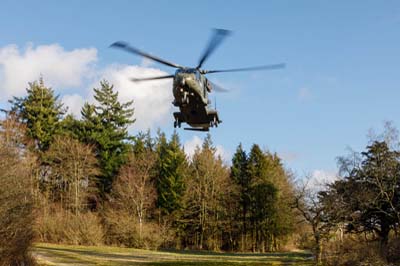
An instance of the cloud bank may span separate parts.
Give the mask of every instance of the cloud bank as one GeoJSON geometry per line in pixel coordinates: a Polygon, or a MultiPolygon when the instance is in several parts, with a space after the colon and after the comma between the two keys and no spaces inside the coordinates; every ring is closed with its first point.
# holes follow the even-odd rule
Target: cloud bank
{"type": "Polygon", "coordinates": [[[0,48],[0,101],[8,100],[11,96],[21,96],[24,94],[29,82],[35,81],[42,75],[48,85],[59,91],[68,88],[77,88],[83,85],[83,81],[93,75],[94,64],[97,60],[97,50],[94,48],[75,49],[67,52],[64,48],[57,44],[34,46],[30,44],[21,52],[16,45],[10,45],[0,48]]]}
{"type": "Polygon", "coordinates": [[[172,80],[164,80],[136,83],[129,80],[133,77],[145,77],[165,75],[166,72],[150,67],[150,63],[144,63],[140,66],[120,65],[115,64],[107,65],[101,68],[96,65],[98,60],[97,49],[93,48],[84,48],[68,50],[57,44],[34,46],[30,44],[23,48],[19,48],[15,45],[8,45],[0,48],[0,102],[5,102],[13,96],[24,96],[29,83],[43,76],[45,84],[53,88],[57,94],[61,94],[61,100],[68,108],[68,112],[79,117],[81,108],[85,101],[93,102],[93,87],[98,88],[100,80],[107,79],[119,93],[119,100],[123,102],[134,101],[136,123],[133,126],[135,130],[142,130],[153,129],[168,122],[172,122],[172,95],[171,91],[172,85],[172,80]]]}
{"type": "Polygon", "coordinates": [[[102,79],[108,80],[118,92],[120,101],[125,102],[133,100],[134,101],[133,105],[135,109],[134,116],[136,120],[133,128],[144,130],[166,124],[167,123],[173,123],[172,113],[173,107],[172,102],[173,98],[172,93],[172,79],[168,79],[142,82],[132,82],[130,78],[139,78],[168,75],[167,73],[158,69],[138,66],[118,65],[112,65],[103,70],[100,75],[102,79]]]}

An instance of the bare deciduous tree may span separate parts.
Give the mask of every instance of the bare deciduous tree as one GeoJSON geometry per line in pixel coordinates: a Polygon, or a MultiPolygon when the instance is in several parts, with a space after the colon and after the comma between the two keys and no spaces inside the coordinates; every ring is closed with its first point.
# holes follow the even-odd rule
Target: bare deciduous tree
{"type": "Polygon", "coordinates": [[[141,242],[144,222],[145,223],[147,211],[155,204],[156,196],[156,192],[153,178],[154,174],[153,172],[156,159],[155,154],[150,151],[145,151],[136,155],[131,154],[127,163],[123,166],[117,179],[114,185],[113,192],[115,199],[113,199],[120,209],[137,218],[137,221],[139,225],[139,239],[141,242]]]}
{"type": "Polygon", "coordinates": [[[84,206],[84,200],[88,198],[89,193],[93,193],[95,189],[95,177],[99,172],[96,159],[91,146],[82,143],[75,139],[65,136],[57,136],[54,140],[46,154],[47,158],[50,162],[53,171],[52,175],[55,182],[61,182],[59,193],[65,194],[65,201],[63,205],[73,210],[77,215],[84,206]]]}
{"type": "Polygon", "coordinates": [[[32,265],[33,261],[28,252],[33,238],[33,210],[31,194],[31,182],[30,173],[32,173],[32,162],[34,161],[29,153],[23,149],[22,140],[20,137],[24,135],[24,127],[11,118],[1,121],[0,128],[0,265],[32,265]]]}
{"type": "Polygon", "coordinates": [[[322,244],[323,240],[327,237],[330,231],[330,225],[326,221],[325,216],[325,211],[324,206],[320,200],[319,193],[308,186],[308,182],[303,183],[298,185],[295,191],[294,202],[294,206],[299,212],[303,222],[305,222],[312,228],[312,232],[315,246],[314,251],[316,264],[321,264],[322,255],[322,244]]]}

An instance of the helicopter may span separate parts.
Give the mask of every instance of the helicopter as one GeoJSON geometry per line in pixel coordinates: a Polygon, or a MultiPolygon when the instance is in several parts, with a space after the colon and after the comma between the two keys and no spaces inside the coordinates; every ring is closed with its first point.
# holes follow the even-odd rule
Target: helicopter
{"type": "Polygon", "coordinates": [[[223,29],[214,29],[212,35],[206,48],[200,58],[196,67],[186,67],[163,59],[140,50],[132,46],[125,42],[119,41],[110,45],[109,47],[118,48],[154,61],[177,69],[174,74],[154,77],[138,78],[131,78],[132,82],[150,81],[164,79],[173,79],[173,86],[172,90],[174,98],[172,104],[179,108],[179,112],[174,112],[174,128],[181,127],[182,122],[188,124],[190,128],[184,128],[185,130],[204,131],[209,131],[209,127],[217,127],[222,121],[219,116],[215,106],[213,109],[209,95],[213,91],[226,92],[227,90],[210,81],[205,75],[215,73],[245,71],[278,69],[286,67],[284,63],[241,68],[218,70],[208,70],[202,69],[203,64],[227,36],[231,34],[231,31],[223,29]]]}

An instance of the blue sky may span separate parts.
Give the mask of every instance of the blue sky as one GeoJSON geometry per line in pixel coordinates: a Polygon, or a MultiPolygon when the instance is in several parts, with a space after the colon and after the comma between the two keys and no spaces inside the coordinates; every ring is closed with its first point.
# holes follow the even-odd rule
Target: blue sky
{"type": "MultiPolygon", "coordinates": [[[[210,79],[230,89],[231,93],[217,95],[218,107],[223,123],[211,132],[215,144],[220,145],[228,159],[240,141],[248,150],[254,142],[279,154],[285,159],[285,164],[299,175],[313,172],[331,174],[336,171],[336,157],[345,154],[347,145],[359,151],[367,144],[367,133],[370,128],[380,129],[384,120],[392,120],[397,127],[400,123],[399,91],[400,33],[400,2],[396,1],[166,1],[3,1],[0,11],[0,83],[0,106],[4,106],[8,95],[20,95],[23,91],[19,82],[42,74],[61,97],[69,95],[71,104],[90,99],[90,89],[100,77],[108,77],[119,82],[120,90],[136,89],[120,80],[136,73],[172,73],[173,69],[156,64],[148,65],[139,57],[108,48],[113,41],[124,40],[144,50],[183,65],[194,66],[208,41],[211,28],[226,28],[234,31],[205,64],[204,68],[215,69],[241,67],[264,64],[286,62],[287,68],[275,71],[232,73],[209,75],[210,79]]],[[[173,131],[170,99],[171,93],[170,83],[142,85],[151,93],[144,98],[154,97],[158,99],[149,105],[158,107],[142,111],[143,116],[162,108],[159,119],[156,112],[149,119],[153,129],[159,127],[169,135],[173,131]],[[169,105],[163,109],[160,103],[169,105]]],[[[182,143],[194,143],[205,135],[181,130],[182,143]]],[[[142,98],[135,98],[138,94],[126,94],[124,100],[133,97],[138,105],[142,98]]]]}

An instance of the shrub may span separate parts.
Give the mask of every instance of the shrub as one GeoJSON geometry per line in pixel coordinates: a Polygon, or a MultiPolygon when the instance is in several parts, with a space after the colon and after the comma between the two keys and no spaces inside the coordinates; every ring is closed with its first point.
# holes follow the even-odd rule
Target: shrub
{"type": "Polygon", "coordinates": [[[41,242],[46,242],[83,245],[99,245],[103,243],[104,234],[100,219],[96,213],[89,212],[85,213],[79,213],[76,215],[69,211],[59,208],[54,208],[48,213],[43,212],[38,220],[36,228],[37,234],[41,242]]]}
{"type": "Polygon", "coordinates": [[[396,264],[400,264],[400,239],[399,237],[395,237],[389,241],[388,250],[388,261],[398,263],[396,264]]]}
{"type": "Polygon", "coordinates": [[[339,265],[344,266],[360,266],[369,265],[380,266],[386,265],[384,261],[380,256],[379,251],[379,244],[376,242],[368,242],[364,241],[359,238],[355,239],[348,237],[341,242],[339,241],[330,241],[324,245],[323,254],[323,259],[324,265],[329,266],[335,266],[339,265]]]}
{"type": "Polygon", "coordinates": [[[143,223],[142,226],[141,235],[139,228],[140,225],[135,217],[121,210],[114,210],[110,208],[105,213],[104,222],[105,226],[106,244],[128,247],[154,249],[158,248],[164,243],[164,238],[160,228],[156,223],[143,223]]]}

